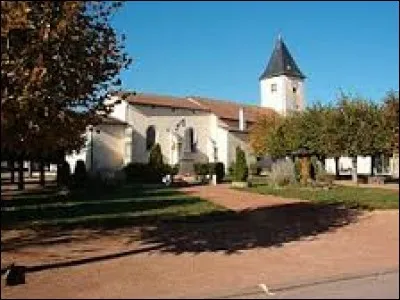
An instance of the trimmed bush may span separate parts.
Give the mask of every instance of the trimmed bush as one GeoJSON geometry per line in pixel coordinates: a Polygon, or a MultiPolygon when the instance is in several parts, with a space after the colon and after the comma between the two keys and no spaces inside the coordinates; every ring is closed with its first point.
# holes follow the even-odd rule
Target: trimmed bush
{"type": "Polygon", "coordinates": [[[204,182],[205,180],[205,176],[209,174],[209,165],[206,163],[195,163],[194,166],[194,171],[197,176],[200,176],[202,181],[204,182]]]}
{"type": "Polygon", "coordinates": [[[57,182],[59,186],[69,186],[71,182],[71,175],[70,166],[68,162],[64,161],[62,163],[58,165],[57,170],[57,182]]]}
{"type": "Polygon", "coordinates": [[[270,179],[270,183],[277,186],[285,186],[290,184],[294,184],[296,182],[295,169],[293,162],[289,160],[279,160],[273,164],[269,178],[270,179]]]}
{"type": "Polygon", "coordinates": [[[180,166],[179,165],[179,164],[172,165],[166,164],[164,166],[164,173],[167,174],[173,175],[173,176],[178,174],[180,166]]]}
{"type": "Polygon", "coordinates": [[[87,173],[85,163],[83,160],[78,160],[76,163],[74,174],[74,185],[77,187],[81,187],[85,185],[87,180],[87,173]]]}
{"type": "Polygon", "coordinates": [[[237,147],[236,150],[236,159],[234,171],[234,180],[240,182],[242,182],[247,181],[248,175],[248,169],[245,154],[243,150],[239,147],[237,147]]]}
{"type": "MultiPolygon", "coordinates": [[[[123,168],[123,169],[126,179],[127,182],[136,183],[160,183],[161,181],[161,177],[163,176],[157,176],[157,173],[152,166],[151,166],[147,163],[130,163],[123,168]]],[[[161,173],[160,171],[159,174],[161,173]]]]}
{"type": "Polygon", "coordinates": [[[234,176],[235,164],[235,163],[236,162],[232,161],[228,168],[228,175],[232,177],[234,176]]]}
{"type": "Polygon", "coordinates": [[[215,174],[216,176],[217,183],[221,183],[222,182],[225,175],[225,168],[223,163],[221,162],[217,162],[215,163],[209,163],[209,170],[210,174],[215,174]]]}
{"type": "Polygon", "coordinates": [[[151,149],[149,157],[149,163],[148,161],[150,175],[148,179],[150,179],[147,181],[157,183],[162,181],[162,177],[166,174],[167,169],[166,169],[164,164],[160,145],[157,142],[151,149]]]}

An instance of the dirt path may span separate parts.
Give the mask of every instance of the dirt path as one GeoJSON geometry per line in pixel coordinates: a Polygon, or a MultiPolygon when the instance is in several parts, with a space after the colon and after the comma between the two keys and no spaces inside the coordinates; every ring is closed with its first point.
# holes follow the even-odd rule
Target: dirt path
{"type": "MultiPolygon", "coordinates": [[[[100,232],[96,234],[90,233],[70,242],[37,245],[23,248],[23,253],[12,252],[19,259],[31,264],[45,256],[46,250],[61,256],[81,250],[88,255],[110,252],[119,253],[132,249],[124,255],[66,267],[49,269],[27,274],[27,284],[14,287],[5,287],[2,279],[1,298],[171,298],[210,297],[214,295],[224,295],[264,283],[271,288],[348,274],[357,274],[396,268],[399,266],[399,210],[365,212],[349,225],[334,227],[312,234],[307,233],[299,238],[291,238],[282,243],[270,238],[271,231],[286,224],[310,219],[310,214],[282,220],[271,225],[271,220],[277,212],[281,218],[287,215],[288,210],[281,212],[274,210],[277,203],[282,204],[283,199],[230,190],[225,186],[209,187],[184,188],[185,192],[190,192],[236,210],[242,218],[237,221],[186,224],[154,231],[140,231],[140,240],[132,243],[132,235],[138,234],[131,229],[105,234],[100,232]],[[258,209],[258,218],[248,214],[247,209],[258,209]],[[149,250],[134,251],[141,247],[149,250]]],[[[320,225],[318,219],[311,217],[311,225],[320,225]]]]}
{"type": "Polygon", "coordinates": [[[194,195],[211,201],[218,205],[237,211],[249,209],[254,209],[264,207],[268,207],[285,204],[289,204],[303,202],[308,202],[302,200],[285,198],[269,195],[264,195],[255,193],[236,190],[230,188],[230,184],[221,184],[214,186],[212,185],[184,187],[179,190],[190,195],[194,195]]]}

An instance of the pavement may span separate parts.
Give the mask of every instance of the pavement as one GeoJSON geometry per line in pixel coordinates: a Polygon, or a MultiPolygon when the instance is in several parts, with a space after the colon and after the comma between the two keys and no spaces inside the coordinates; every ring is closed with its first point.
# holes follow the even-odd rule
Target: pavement
{"type": "Polygon", "coordinates": [[[399,299],[399,269],[386,272],[380,272],[345,278],[327,280],[322,282],[315,282],[299,284],[291,286],[276,288],[258,286],[250,288],[246,291],[243,290],[235,294],[221,295],[215,295],[209,299],[399,299]]]}

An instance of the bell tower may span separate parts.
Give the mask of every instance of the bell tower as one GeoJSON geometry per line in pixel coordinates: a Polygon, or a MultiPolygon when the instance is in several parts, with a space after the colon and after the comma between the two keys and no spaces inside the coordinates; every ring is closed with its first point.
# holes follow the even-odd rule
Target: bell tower
{"type": "Polygon", "coordinates": [[[275,46],[267,66],[265,70],[259,78],[261,95],[261,106],[271,108],[283,115],[285,115],[291,111],[302,110],[305,108],[304,85],[304,80],[306,77],[301,71],[290,54],[281,36],[279,35],[276,41],[275,46]]]}

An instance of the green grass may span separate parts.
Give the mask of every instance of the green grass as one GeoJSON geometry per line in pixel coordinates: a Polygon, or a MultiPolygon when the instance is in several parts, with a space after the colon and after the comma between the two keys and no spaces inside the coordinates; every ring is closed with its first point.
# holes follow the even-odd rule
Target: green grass
{"type": "Polygon", "coordinates": [[[200,216],[204,214],[218,213],[226,210],[200,198],[189,196],[170,188],[146,189],[130,186],[126,186],[115,191],[103,194],[97,194],[89,191],[71,194],[68,198],[63,199],[54,195],[44,194],[25,195],[12,200],[2,201],[1,206],[1,229],[8,229],[26,227],[50,227],[54,226],[79,227],[103,227],[107,228],[140,223],[168,220],[191,216],[200,216]]]}
{"type": "Polygon", "coordinates": [[[258,193],[278,196],[286,198],[294,198],[316,202],[331,203],[342,203],[348,207],[356,207],[366,209],[399,209],[399,196],[397,191],[374,188],[361,188],[357,187],[335,186],[331,189],[313,188],[308,188],[297,186],[290,186],[278,188],[268,185],[263,185],[259,184],[249,188],[247,190],[258,193]]]}

